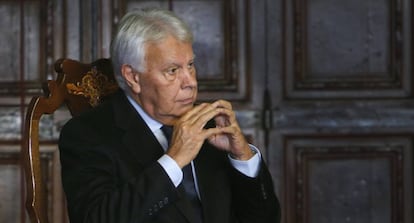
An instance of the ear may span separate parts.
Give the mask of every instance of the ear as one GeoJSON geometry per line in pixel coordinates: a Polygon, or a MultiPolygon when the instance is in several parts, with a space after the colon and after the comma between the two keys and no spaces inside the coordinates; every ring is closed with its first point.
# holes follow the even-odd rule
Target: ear
{"type": "Polygon", "coordinates": [[[133,69],[131,65],[127,64],[123,64],[121,67],[121,71],[122,75],[123,76],[126,83],[129,87],[132,93],[138,94],[141,90],[139,78],[139,73],[135,70],[133,69]]]}

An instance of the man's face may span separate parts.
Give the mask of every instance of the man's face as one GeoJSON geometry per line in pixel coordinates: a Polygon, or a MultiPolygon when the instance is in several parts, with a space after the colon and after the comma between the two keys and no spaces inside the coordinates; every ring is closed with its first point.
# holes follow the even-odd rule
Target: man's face
{"type": "Polygon", "coordinates": [[[160,42],[147,45],[147,52],[145,60],[146,68],[144,72],[139,74],[139,79],[140,91],[138,94],[138,102],[149,115],[164,124],[172,124],[181,116],[192,108],[197,96],[197,87],[196,72],[194,64],[194,56],[191,43],[183,43],[171,36],[160,42]]]}

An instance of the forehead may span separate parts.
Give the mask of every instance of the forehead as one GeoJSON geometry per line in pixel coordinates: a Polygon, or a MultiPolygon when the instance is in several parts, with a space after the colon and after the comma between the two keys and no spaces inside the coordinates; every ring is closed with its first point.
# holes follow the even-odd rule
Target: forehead
{"type": "Polygon", "coordinates": [[[146,62],[148,63],[155,62],[159,62],[163,61],[163,63],[184,63],[195,58],[194,57],[192,46],[192,43],[186,42],[181,41],[171,36],[166,38],[156,42],[149,42],[146,46],[146,62]]]}

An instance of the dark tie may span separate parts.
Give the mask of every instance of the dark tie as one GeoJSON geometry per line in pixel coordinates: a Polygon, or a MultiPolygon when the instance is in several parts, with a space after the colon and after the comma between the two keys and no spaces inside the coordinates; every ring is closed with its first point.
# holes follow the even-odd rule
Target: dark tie
{"type": "MultiPolygon", "coordinates": [[[[194,178],[193,177],[191,164],[189,164],[182,168],[183,174],[183,179],[182,184],[186,193],[188,196],[190,200],[192,205],[195,209],[195,215],[197,219],[197,221],[195,222],[201,223],[202,221],[202,214],[201,203],[198,197],[198,195],[195,188],[194,178]]],[[[172,136],[173,128],[170,126],[163,125],[161,129],[166,137],[169,145],[172,136]]]]}

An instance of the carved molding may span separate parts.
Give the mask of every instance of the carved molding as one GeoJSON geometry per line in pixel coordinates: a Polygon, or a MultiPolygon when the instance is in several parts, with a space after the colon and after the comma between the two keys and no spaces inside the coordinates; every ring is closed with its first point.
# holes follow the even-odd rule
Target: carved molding
{"type": "Polygon", "coordinates": [[[348,1],[343,4],[337,4],[333,1],[285,0],[286,10],[286,21],[285,25],[286,61],[284,72],[286,84],[285,97],[292,99],[322,99],[343,98],[347,99],[362,98],[406,98],[412,94],[411,77],[411,70],[409,53],[412,40],[409,35],[412,22],[410,15],[412,11],[407,0],[378,2],[364,1],[348,1]]]}
{"type": "Polygon", "coordinates": [[[105,75],[100,72],[94,67],[85,74],[82,78],[81,82],[73,83],[66,83],[66,87],[69,94],[80,95],[88,99],[89,99],[89,104],[93,107],[95,107],[101,102],[102,98],[114,92],[119,88],[116,82],[112,80],[109,80],[108,76],[105,75]]]}
{"type": "Polygon", "coordinates": [[[411,207],[404,198],[412,195],[411,189],[412,183],[412,168],[410,164],[412,160],[412,143],[410,137],[365,137],[353,136],[347,137],[341,136],[321,137],[295,136],[285,138],[285,152],[286,158],[285,175],[286,196],[285,202],[288,218],[287,223],[321,222],[325,219],[340,218],[347,218],[351,221],[366,220],[365,218],[375,221],[376,216],[386,216],[385,222],[410,222],[411,219],[404,219],[406,214],[410,212],[411,207]],[[361,209],[359,214],[351,212],[357,208],[359,204],[361,209]],[[331,211],[323,213],[317,211],[329,209],[331,207],[331,211]],[[370,210],[371,214],[363,214],[370,210]],[[330,192],[330,188],[337,189],[330,192]],[[363,205],[372,205],[367,207],[363,205]]]}
{"type": "Polygon", "coordinates": [[[7,58],[3,64],[0,85],[0,95],[2,98],[6,96],[15,98],[30,95],[38,95],[42,93],[41,88],[42,83],[53,76],[53,61],[56,54],[61,54],[66,44],[63,41],[65,35],[63,30],[66,25],[63,26],[65,13],[62,13],[65,0],[43,0],[21,1],[13,1],[9,0],[0,2],[0,8],[7,22],[2,23],[2,31],[8,30],[9,35],[14,35],[10,39],[7,34],[0,37],[3,49],[0,57],[7,58]],[[11,64],[8,60],[13,60],[11,64]]]}

